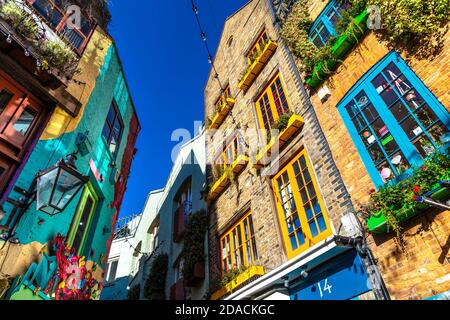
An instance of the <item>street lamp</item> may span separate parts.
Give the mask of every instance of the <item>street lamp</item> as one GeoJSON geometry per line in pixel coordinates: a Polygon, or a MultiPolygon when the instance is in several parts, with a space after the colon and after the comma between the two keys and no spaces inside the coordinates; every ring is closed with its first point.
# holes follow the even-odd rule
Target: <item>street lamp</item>
{"type": "Polygon", "coordinates": [[[89,180],[89,176],[83,176],[78,170],[75,164],[77,158],[75,154],[68,154],[66,158],[59,161],[52,167],[38,173],[34,179],[28,191],[23,190],[19,188],[14,188],[17,192],[22,193],[24,197],[19,201],[12,201],[20,210],[17,217],[14,221],[7,236],[7,240],[11,240],[15,233],[15,230],[20,220],[35,200],[37,204],[37,210],[53,216],[64,211],[77,194],[89,180]]]}
{"type": "Polygon", "coordinates": [[[88,181],[89,177],[83,176],[77,169],[75,164],[76,156],[72,154],[66,157],[66,160],[62,159],[54,166],[42,172],[38,173],[36,185],[36,196],[37,210],[44,212],[52,216],[64,211],[71,201],[88,181]]]}

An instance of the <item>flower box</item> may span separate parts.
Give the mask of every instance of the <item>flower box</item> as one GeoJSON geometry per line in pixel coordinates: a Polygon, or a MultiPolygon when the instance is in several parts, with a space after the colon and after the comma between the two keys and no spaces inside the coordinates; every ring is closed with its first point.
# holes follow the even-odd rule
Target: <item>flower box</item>
{"type": "Polygon", "coordinates": [[[252,266],[243,272],[233,280],[227,284],[222,288],[212,294],[211,300],[218,300],[224,296],[232,292],[246,284],[250,281],[265,274],[264,267],[260,266],[252,266]]]}
{"type": "MultiPolygon", "coordinates": [[[[369,231],[375,234],[382,234],[390,231],[389,230],[384,213],[383,211],[380,211],[370,217],[367,221],[369,231]]],[[[404,222],[413,217],[421,213],[430,208],[427,204],[419,204],[412,208],[403,208],[398,210],[396,214],[396,218],[399,223],[404,222]]],[[[442,187],[438,184],[432,189],[436,191],[430,196],[431,199],[444,202],[450,200],[450,191],[448,188],[442,187]]]]}
{"type": "Polygon", "coordinates": [[[222,106],[220,110],[214,117],[210,124],[209,129],[217,129],[223,122],[235,104],[235,100],[231,98],[227,98],[226,100],[224,99],[222,106]]]}
{"type": "Polygon", "coordinates": [[[287,127],[283,130],[280,133],[277,137],[272,137],[270,141],[262,151],[256,156],[256,160],[252,167],[256,168],[260,168],[264,167],[264,160],[268,158],[272,155],[272,149],[278,139],[279,150],[284,147],[287,142],[298,132],[303,128],[305,121],[300,115],[294,114],[290,118],[287,127]]]}
{"type": "Polygon", "coordinates": [[[259,56],[250,66],[240,82],[238,86],[241,90],[246,91],[251,85],[267,63],[268,61],[273,55],[278,46],[276,42],[269,40],[259,56]]]}
{"type": "Polygon", "coordinates": [[[368,14],[366,10],[354,18],[356,19],[357,26],[351,25],[347,31],[347,32],[338,37],[332,48],[332,54],[335,59],[328,61],[324,61],[316,66],[313,71],[311,76],[306,80],[306,84],[312,88],[317,88],[327,76],[325,69],[334,70],[338,62],[355,44],[364,34],[367,29],[367,24],[368,14]],[[356,38],[350,35],[348,35],[353,33],[356,37],[356,38]]]}
{"type": "MultiPolygon", "coordinates": [[[[208,196],[208,200],[212,201],[216,200],[219,196],[229,185],[231,181],[230,180],[226,173],[224,173],[214,184],[210,191],[208,196]]],[[[233,173],[237,175],[238,174],[242,172],[247,165],[249,161],[248,157],[244,155],[240,155],[233,163],[231,166],[233,173]]]]}
{"type": "Polygon", "coordinates": [[[191,274],[189,278],[186,278],[184,283],[186,287],[194,287],[201,281],[205,279],[205,266],[204,262],[198,262],[194,264],[192,275],[191,274]]]}

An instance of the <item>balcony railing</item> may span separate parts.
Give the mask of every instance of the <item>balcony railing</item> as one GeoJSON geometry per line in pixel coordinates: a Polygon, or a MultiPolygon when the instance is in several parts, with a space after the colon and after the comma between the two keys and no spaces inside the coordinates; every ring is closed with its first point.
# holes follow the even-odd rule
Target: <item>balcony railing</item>
{"type": "Polygon", "coordinates": [[[118,240],[123,238],[132,237],[134,236],[139,225],[142,216],[140,215],[132,215],[124,217],[123,217],[117,220],[116,227],[114,234],[114,240],[118,240]]]}

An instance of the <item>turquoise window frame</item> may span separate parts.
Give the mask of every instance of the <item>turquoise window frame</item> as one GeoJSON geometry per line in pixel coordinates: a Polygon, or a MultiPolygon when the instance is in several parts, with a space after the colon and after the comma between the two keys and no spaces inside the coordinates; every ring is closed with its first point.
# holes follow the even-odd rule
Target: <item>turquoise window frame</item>
{"type": "MultiPolygon", "coordinates": [[[[324,46],[329,39],[325,42],[318,30],[319,25],[322,23],[327,30],[330,35],[330,38],[336,36],[337,32],[335,28],[329,18],[328,15],[333,11],[339,16],[339,20],[342,16],[338,10],[340,6],[337,0],[331,0],[327,5],[322,11],[315,21],[309,32],[309,39],[314,45],[313,38],[315,34],[318,37],[322,43],[321,47],[324,46]]],[[[345,6],[346,0],[344,4],[345,6]]]]}
{"type": "MultiPolygon", "coordinates": [[[[389,108],[375,88],[372,82],[390,63],[394,63],[419,94],[420,94],[425,102],[449,131],[450,127],[450,114],[439,101],[423,83],[420,79],[409,66],[400,56],[397,52],[391,51],[365,74],[349,91],[339,103],[337,108],[352,139],[374,184],[378,187],[384,186],[385,184],[360,135],[352,120],[352,118],[346,109],[346,107],[360,92],[364,90],[371,101],[376,110],[394,138],[403,154],[408,161],[411,167],[417,167],[423,164],[424,159],[420,155],[414,146],[411,140],[404,131],[397,120],[389,108]]],[[[402,174],[397,176],[394,181],[400,180],[406,177],[411,171],[411,168],[402,174]]],[[[434,145],[436,150],[442,150],[450,147],[449,142],[441,146],[434,145]]],[[[424,129],[422,134],[429,135],[419,120],[418,124],[424,129]]],[[[397,101],[404,100],[396,91],[397,97],[397,101]]],[[[386,156],[387,160],[392,167],[388,157],[386,156]]],[[[393,83],[397,80],[393,80],[388,83],[393,83]]],[[[413,118],[417,119],[413,113],[413,118]]]]}

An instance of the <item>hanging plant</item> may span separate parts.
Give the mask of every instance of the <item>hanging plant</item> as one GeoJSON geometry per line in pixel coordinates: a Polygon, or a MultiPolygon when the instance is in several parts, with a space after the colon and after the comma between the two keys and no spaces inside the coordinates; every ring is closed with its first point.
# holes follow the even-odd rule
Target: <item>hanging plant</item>
{"type": "Polygon", "coordinates": [[[55,41],[45,41],[40,49],[42,57],[44,58],[47,63],[65,72],[69,72],[73,71],[74,66],[78,60],[76,55],[70,47],[61,41],[57,40],[55,41]]]}
{"type": "Polygon", "coordinates": [[[144,289],[144,297],[149,300],[166,300],[165,292],[165,288],[168,269],[168,255],[164,253],[165,254],[160,254],[155,257],[152,264],[149,275],[146,281],[144,289]]]}
{"type": "Polygon", "coordinates": [[[200,264],[205,265],[205,237],[208,225],[208,217],[205,210],[200,210],[190,216],[186,229],[181,257],[184,261],[182,273],[183,273],[183,277],[187,282],[191,282],[191,280],[195,280],[195,265],[200,264]]]}
{"type": "Polygon", "coordinates": [[[21,35],[26,38],[30,40],[36,40],[39,32],[39,28],[37,23],[33,17],[20,5],[14,1],[9,0],[1,5],[0,10],[0,16],[8,22],[9,22],[14,29],[21,35]]]}
{"type": "Polygon", "coordinates": [[[434,190],[437,182],[441,180],[446,180],[450,179],[450,160],[449,149],[446,153],[436,152],[425,160],[423,166],[415,169],[409,177],[395,184],[388,184],[377,191],[373,190],[371,193],[371,199],[369,203],[362,207],[362,212],[367,219],[380,212],[384,214],[389,231],[394,231],[399,238],[401,236],[402,230],[397,217],[398,212],[411,209],[414,210],[418,209],[420,204],[416,201],[418,196],[434,190]]]}

